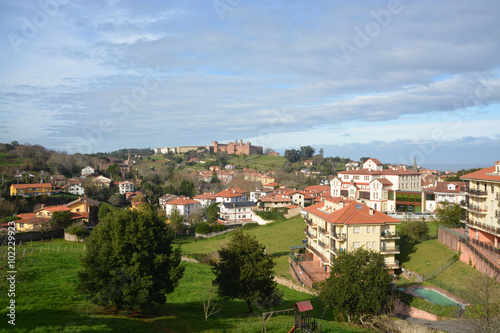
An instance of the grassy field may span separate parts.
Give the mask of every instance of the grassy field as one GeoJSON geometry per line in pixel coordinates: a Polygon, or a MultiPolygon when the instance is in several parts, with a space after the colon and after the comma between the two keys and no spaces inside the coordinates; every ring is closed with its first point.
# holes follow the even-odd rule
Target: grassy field
{"type": "Polygon", "coordinates": [[[440,243],[438,239],[432,239],[424,242],[415,244],[409,243],[400,243],[400,253],[399,258],[401,266],[419,274],[425,273],[439,267],[453,257],[455,253],[444,245],[440,243]]]}
{"type": "MultiPolygon", "coordinates": [[[[8,300],[2,289],[0,308],[0,331],[29,332],[154,332],[158,331],[171,332],[259,332],[263,323],[261,315],[248,316],[246,304],[238,300],[228,302],[220,313],[215,314],[205,322],[201,302],[202,294],[213,277],[210,267],[201,264],[185,263],[186,271],[176,290],[168,296],[167,303],[157,307],[151,315],[140,315],[136,313],[119,313],[110,308],[105,308],[93,305],[77,292],[77,271],[81,268],[78,259],[83,252],[83,245],[59,240],[52,242],[33,242],[33,255],[18,259],[16,290],[16,327],[7,324],[6,307],[8,300]]],[[[274,310],[291,308],[296,301],[311,300],[314,308],[313,317],[320,318],[324,309],[313,296],[280,287],[284,294],[284,302],[274,310]]],[[[327,311],[323,320],[317,319],[323,326],[323,332],[371,332],[368,330],[349,326],[331,321],[331,313],[327,311]]],[[[286,332],[293,326],[293,316],[274,316],[267,326],[268,332],[286,332]]],[[[256,309],[257,314],[268,310],[256,309]]],[[[22,254],[22,246],[16,252],[22,254]]],[[[23,248],[32,249],[28,244],[23,248]]],[[[2,247],[2,255],[6,249],[2,247]]]]}
{"type": "MultiPolygon", "coordinates": [[[[275,271],[276,275],[280,275],[285,277],[291,279],[289,271],[288,257],[289,253],[289,247],[302,244],[302,240],[305,236],[303,231],[305,227],[304,220],[300,215],[291,219],[283,221],[277,221],[270,224],[252,229],[248,231],[251,235],[255,235],[260,243],[266,247],[267,253],[274,257],[276,264],[275,271]]],[[[198,259],[202,256],[207,255],[220,249],[227,243],[231,235],[229,233],[211,239],[178,241],[175,242],[180,245],[183,253],[194,258],[198,259]]]]}
{"type": "Polygon", "coordinates": [[[254,169],[265,170],[278,168],[282,166],[286,161],[284,157],[280,156],[267,156],[269,155],[250,156],[237,155],[229,157],[229,162],[237,166],[242,167],[246,167],[254,169]]]}

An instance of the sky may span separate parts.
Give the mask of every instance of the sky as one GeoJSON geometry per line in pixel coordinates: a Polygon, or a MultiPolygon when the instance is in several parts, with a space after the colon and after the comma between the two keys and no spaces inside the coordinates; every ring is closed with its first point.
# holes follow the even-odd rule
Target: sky
{"type": "Polygon", "coordinates": [[[224,143],[238,139],[281,152],[308,144],[330,156],[348,157],[354,160],[368,156],[375,157],[384,163],[413,164],[414,159],[424,167],[457,170],[462,168],[492,166],[500,155],[500,1],[341,1],[189,0],[179,1],[57,0],[23,1],[0,0],[0,141],[37,144],[60,151],[86,153],[111,151],[123,148],[172,147],[182,145],[209,145],[213,141],[224,143]]]}

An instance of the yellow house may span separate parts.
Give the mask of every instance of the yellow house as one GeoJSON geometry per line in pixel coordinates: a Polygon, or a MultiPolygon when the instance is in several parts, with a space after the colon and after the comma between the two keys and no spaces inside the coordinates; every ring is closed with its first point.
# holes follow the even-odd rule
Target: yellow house
{"type": "Polygon", "coordinates": [[[341,252],[349,252],[361,247],[378,252],[384,255],[386,266],[391,269],[399,269],[399,263],[394,256],[399,253],[399,248],[394,241],[399,238],[396,232],[396,226],[400,221],[360,203],[339,197],[335,197],[305,208],[307,213],[305,234],[307,238],[306,248],[325,266],[329,266],[332,259],[341,252]]]}
{"type": "Polygon", "coordinates": [[[36,213],[22,213],[24,214],[19,214],[16,216],[20,218],[19,220],[15,220],[15,225],[16,231],[36,231],[40,229],[40,226],[48,221],[48,219],[44,218],[40,218],[36,216],[36,213]]]}
{"type": "Polygon", "coordinates": [[[52,189],[52,183],[36,183],[34,184],[14,184],[10,186],[10,196],[32,196],[47,195],[51,195],[52,189]]]}
{"type": "Polygon", "coordinates": [[[100,203],[99,201],[89,198],[85,194],[84,196],[66,204],[65,206],[73,213],[79,214],[82,218],[83,222],[92,224],[96,222],[98,210],[100,203]]]}

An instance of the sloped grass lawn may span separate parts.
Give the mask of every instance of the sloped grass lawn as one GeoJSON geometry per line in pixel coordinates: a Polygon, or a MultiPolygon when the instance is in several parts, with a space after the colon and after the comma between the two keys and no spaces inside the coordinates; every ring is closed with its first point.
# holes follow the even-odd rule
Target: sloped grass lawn
{"type": "MultiPolygon", "coordinates": [[[[250,317],[245,303],[238,300],[227,303],[222,312],[215,314],[205,323],[201,301],[203,292],[213,276],[210,267],[201,264],[185,263],[186,269],[184,276],[176,290],[168,296],[167,303],[157,307],[151,315],[143,315],[135,313],[119,313],[110,308],[103,308],[92,304],[76,291],[77,271],[81,268],[77,258],[83,253],[83,245],[60,240],[52,242],[33,242],[33,255],[18,260],[18,280],[16,286],[16,323],[15,327],[7,323],[6,308],[8,300],[3,290],[0,299],[0,331],[27,332],[212,332],[257,332],[261,330],[262,322],[261,312],[268,311],[264,309],[255,309],[256,315],[250,317]],[[42,254],[38,253],[43,246],[42,254]]],[[[310,299],[314,307],[313,317],[319,318],[322,314],[323,308],[313,296],[296,292],[287,288],[279,287],[284,293],[284,303],[275,309],[291,308],[295,302],[310,299]]],[[[331,311],[327,311],[324,320],[317,319],[323,326],[323,332],[371,332],[368,330],[328,321],[332,319],[331,311]]],[[[293,326],[293,315],[272,317],[267,327],[269,332],[286,332],[293,326]]],[[[23,247],[16,249],[22,254],[23,247]]],[[[6,249],[2,247],[2,254],[6,249]]]]}
{"type": "MultiPolygon", "coordinates": [[[[288,220],[282,221],[278,221],[262,226],[257,227],[246,231],[252,235],[256,236],[259,242],[266,247],[267,253],[271,255],[276,262],[275,273],[290,279],[292,278],[289,272],[289,267],[288,258],[290,246],[301,245],[302,241],[305,237],[304,232],[305,224],[303,218],[299,215],[288,220]]],[[[223,235],[209,239],[199,239],[179,240],[175,242],[180,245],[183,253],[196,259],[200,259],[204,256],[217,251],[227,244],[231,236],[230,232],[223,235]]]]}
{"type": "Polygon", "coordinates": [[[400,243],[400,253],[399,258],[401,266],[421,275],[434,269],[439,267],[445,263],[455,255],[455,253],[444,245],[440,243],[438,239],[433,239],[420,243],[400,243]]]}

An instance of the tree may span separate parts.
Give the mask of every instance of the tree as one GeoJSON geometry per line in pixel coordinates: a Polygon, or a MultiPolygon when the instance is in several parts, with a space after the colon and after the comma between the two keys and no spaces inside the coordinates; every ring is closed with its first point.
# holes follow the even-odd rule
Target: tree
{"type": "Polygon", "coordinates": [[[64,228],[68,227],[71,223],[71,212],[69,211],[54,211],[52,215],[50,223],[51,224],[60,228],[64,228]]]}
{"type": "Polygon", "coordinates": [[[220,179],[219,179],[215,170],[215,168],[212,173],[212,176],[210,182],[212,184],[216,184],[220,183],[220,179]]]}
{"type": "Polygon", "coordinates": [[[285,150],[284,155],[285,158],[291,163],[292,163],[296,162],[300,160],[302,156],[301,151],[295,149],[291,149],[289,150],[285,150]]]}
{"type": "Polygon", "coordinates": [[[342,252],[333,259],[330,275],[321,286],[320,297],[326,305],[332,308],[336,314],[340,314],[346,316],[349,322],[354,321],[354,322],[363,321],[364,318],[375,314],[389,303],[390,285],[392,278],[384,262],[384,256],[379,253],[361,248],[351,252],[342,252]]]}
{"type": "Polygon", "coordinates": [[[478,272],[470,276],[467,282],[468,289],[465,291],[467,299],[472,300],[472,304],[467,307],[469,316],[477,319],[472,322],[474,327],[473,326],[474,332],[489,333],[497,332],[500,325],[500,289],[499,276],[494,273],[489,267],[485,274],[478,272]]]}
{"type": "Polygon", "coordinates": [[[262,304],[268,302],[272,297],[281,301],[281,295],[274,280],[273,271],[275,264],[270,256],[266,252],[265,247],[259,244],[255,236],[251,236],[240,229],[234,232],[227,246],[218,251],[219,258],[216,262],[212,262],[212,268],[216,277],[213,283],[219,288],[219,296],[231,299],[243,299],[247,304],[250,313],[253,313],[252,302],[262,304]]]}
{"type": "Polygon", "coordinates": [[[460,224],[460,218],[462,214],[462,210],[458,204],[451,204],[447,202],[443,202],[441,207],[436,208],[436,217],[439,221],[440,225],[447,227],[453,228],[460,224]]]}
{"type": "Polygon", "coordinates": [[[219,207],[219,203],[211,203],[205,210],[205,214],[208,222],[210,223],[214,223],[218,218],[219,207]]]}
{"type": "Polygon", "coordinates": [[[316,150],[309,145],[306,146],[304,146],[300,147],[300,151],[303,159],[308,159],[310,158],[314,155],[315,151],[316,150]]]}
{"type": "Polygon", "coordinates": [[[176,233],[178,233],[182,228],[182,223],[185,222],[185,218],[183,214],[182,215],[176,206],[174,206],[171,211],[170,215],[168,216],[169,222],[169,224],[172,230],[176,233]]]}
{"type": "Polygon", "coordinates": [[[407,220],[409,221],[402,221],[399,231],[400,231],[401,238],[409,242],[415,243],[416,242],[421,242],[427,240],[429,229],[426,221],[413,221],[407,220]]]}
{"type": "Polygon", "coordinates": [[[78,290],[87,295],[92,302],[101,305],[113,304],[119,309],[146,311],[150,309],[153,303],[162,304],[166,302],[166,295],[174,290],[183,274],[184,268],[181,264],[181,253],[179,248],[173,250],[172,245],[173,234],[166,226],[157,213],[151,209],[136,211],[126,210],[110,212],[93,231],[86,241],[87,247],[87,252],[81,260],[82,270],[78,273],[79,281],[78,290]]]}

